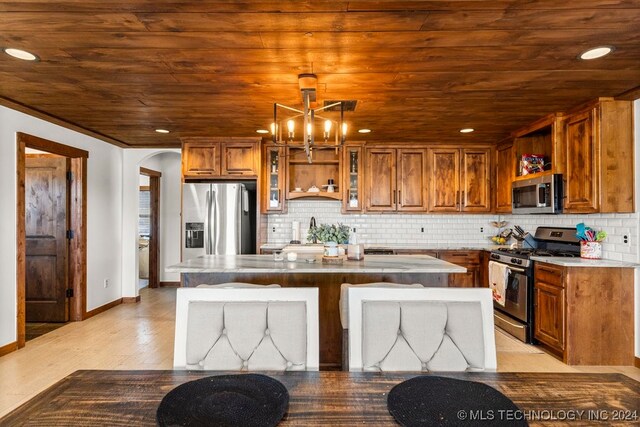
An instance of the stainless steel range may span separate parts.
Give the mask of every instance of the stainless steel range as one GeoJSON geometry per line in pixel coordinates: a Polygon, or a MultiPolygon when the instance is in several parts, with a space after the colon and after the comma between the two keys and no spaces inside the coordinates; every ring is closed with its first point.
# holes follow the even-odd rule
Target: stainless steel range
{"type": "MultiPolygon", "coordinates": [[[[534,239],[525,239],[532,247],[526,248],[504,248],[491,251],[490,260],[506,266],[506,275],[504,293],[504,306],[494,300],[494,319],[497,326],[519,339],[527,343],[533,343],[533,326],[535,322],[533,304],[534,264],[532,257],[579,257],[580,247],[575,228],[564,228],[538,227],[535,233],[534,239]]],[[[490,268],[489,282],[495,282],[496,278],[491,276],[494,269],[490,268]]]]}

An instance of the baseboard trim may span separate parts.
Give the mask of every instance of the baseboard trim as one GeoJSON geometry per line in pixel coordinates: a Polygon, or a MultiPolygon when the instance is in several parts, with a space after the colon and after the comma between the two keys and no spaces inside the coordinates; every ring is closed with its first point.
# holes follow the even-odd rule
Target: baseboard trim
{"type": "Polygon", "coordinates": [[[141,298],[139,294],[138,296],[134,297],[123,297],[122,299],[122,303],[135,303],[140,302],[141,298]]]}
{"type": "Polygon", "coordinates": [[[88,319],[94,316],[114,307],[122,303],[124,298],[120,298],[113,301],[98,307],[94,309],[87,312],[86,313],[83,319],[84,320],[88,319]]]}
{"type": "Polygon", "coordinates": [[[639,357],[635,357],[634,360],[634,365],[636,368],[640,368],[640,359],[639,357]]]}
{"type": "Polygon", "coordinates": [[[10,353],[17,350],[18,346],[17,342],[13,342],[0,347],[0,357],[10,353]]]}
{"type": "Polygon", "coordinates": [[[159,287],[164,287],[177,288],[181,287],[181,282],[177,281],[176,282],[170,281],[163,281],[159,282],[159,287]]]}

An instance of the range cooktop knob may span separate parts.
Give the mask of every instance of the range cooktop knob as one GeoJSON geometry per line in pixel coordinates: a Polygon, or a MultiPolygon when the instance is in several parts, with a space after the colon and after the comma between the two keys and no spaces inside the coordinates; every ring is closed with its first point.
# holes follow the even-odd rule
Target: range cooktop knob
{"type": "Polygon", "coordinates": [[[518,259],[514,258],[510,258],[512,259],[510,260],[512,263],[516,263],[517,265],[518,259]]]}

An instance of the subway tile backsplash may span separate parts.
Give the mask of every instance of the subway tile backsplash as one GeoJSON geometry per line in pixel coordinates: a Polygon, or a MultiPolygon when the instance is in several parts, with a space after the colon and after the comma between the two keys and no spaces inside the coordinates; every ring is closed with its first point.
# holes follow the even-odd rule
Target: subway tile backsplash
{"type": "Polygon", "coordinates": [[[340,201],[295,200],[288,202],[288,214],[268,214],[265,233],[267,239],[261,243],[288,243],[291,239],[291,227],[293,221],[300,221],[301,239],[305,242],[311,216],[315,217],[317,224],[326,223],[342,223],[356,229],[356,234],[359,242],[371,245],[398,245],[437,246],[443,248],[472,247],[485,247],[491,244],[490,238],[498,232],[489,222],[506,219],[509,228],[516,224],[532,233],[539,226],[575,227],[576,223],[583,222],[594,229],[603,229],[609,234],[603,245],[603,258],[634,262],[640,262],[638,254],[638,242],[640,217],[639,213],[627,214],[538,215],[500,215],[496,214],[480,215],[451,214],[447,215],[423,214],[355,214],[345,215],[340,212],[340,201]],[[624,243],[624,235],[628,236],[628,243],[624,243]]]}

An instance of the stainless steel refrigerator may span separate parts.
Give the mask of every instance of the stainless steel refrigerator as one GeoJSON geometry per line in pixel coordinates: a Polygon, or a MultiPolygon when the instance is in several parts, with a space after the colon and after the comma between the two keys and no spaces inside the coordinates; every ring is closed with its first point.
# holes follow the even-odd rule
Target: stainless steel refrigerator
{"type": "Polygon", "coordinates": [[[238,254],[255,253],[255,183],[194,183],[183,185],[182,202],[182,227],[183,231],[182,248],[182,261],[207,254],[238,254]]]}

